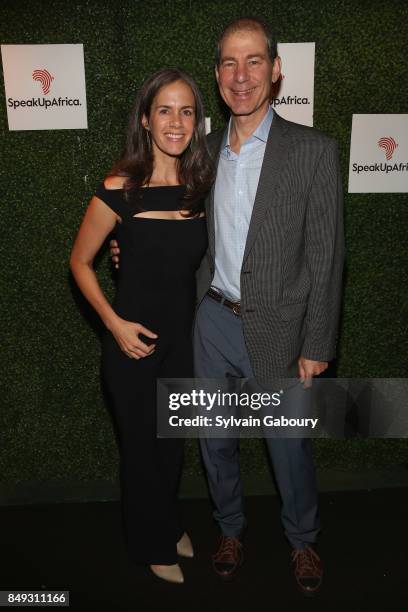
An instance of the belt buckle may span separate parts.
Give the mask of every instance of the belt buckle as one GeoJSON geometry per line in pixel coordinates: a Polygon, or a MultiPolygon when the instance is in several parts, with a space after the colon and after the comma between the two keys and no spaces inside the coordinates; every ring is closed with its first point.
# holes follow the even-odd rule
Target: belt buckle
{"type": "Polygon", "coordinates": [[[233,313],[237,316],[240,316],[240,302],[238,302],[234,304],[232,308],[233,313]]]}

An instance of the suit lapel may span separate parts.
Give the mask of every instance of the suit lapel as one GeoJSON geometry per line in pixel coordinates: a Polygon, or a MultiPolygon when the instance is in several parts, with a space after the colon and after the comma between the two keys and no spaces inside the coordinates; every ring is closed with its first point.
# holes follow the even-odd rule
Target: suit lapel
{"type": "MultiPolygon", "coordinates": [[[[215,179],[206,201],[206,208],[207,224],[209,243],[209,247],[212,258],[215,259],[215,232],[214,207],[215,179]]],[[[210,154],[213,160],[215,171],[217,171],[223,138],[226,130],[221,130],[214,135],[214,136],[208,143],[210,154]]]]}
{"type": "Polygon", "coordinates": [[[243,262],[246,259],[253,245],[267,209],[272,199],[279,196],[275,193],[279,180],[280,172],[288,153],[288,140],[286,137],[287,126],[285,121],[275,112],[267,141],[257,190],[250,222],[245,248],[243,262]]]}

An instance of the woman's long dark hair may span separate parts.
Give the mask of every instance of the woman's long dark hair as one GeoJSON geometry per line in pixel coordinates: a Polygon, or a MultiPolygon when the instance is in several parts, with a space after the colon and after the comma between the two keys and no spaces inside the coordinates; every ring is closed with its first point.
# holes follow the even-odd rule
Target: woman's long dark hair
{"type": "Polygon", "coordinates": [[[176,68],[166,68],[157,72],[145,81],[138,93],[131,113],[126,136],[126,146],[123,156],[115,165],[109,174],[127,177],[124,185],[125,196],[129,196],[129,190],[135,188],[148,185],[153,172],[153,153],[150,138],[150,134],[142,125],[143,114],[149,119],[153,101],[161,88],[174,82],[181,81],[187,84],[191,89],[195,99],[195,126],[191,142],[179,158],[178,169],[178,179],[180,183],[186,185],[186,194],[183,200],[184,204],[181,209],[189,212],[192,217],[202,210],[202,201],[212,184],[214,175],[212,163],[206,145],[204,108],[200,92],[193,78],[183,70],[176,68]]]}

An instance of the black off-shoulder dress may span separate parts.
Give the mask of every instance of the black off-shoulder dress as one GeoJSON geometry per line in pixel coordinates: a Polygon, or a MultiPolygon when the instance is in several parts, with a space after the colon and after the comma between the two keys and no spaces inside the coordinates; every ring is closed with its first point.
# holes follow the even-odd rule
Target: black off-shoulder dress
{"type": "Polygon", "coordinates": [[[132,562],[148,564],[172,564],[177,562],[176,544],[184,531],[177,507],[177,491],[182,463],[183,440],[156,438],[156,378],[161,377],[193,377],[192,342],[191,338],[196,296],[195,274],[208,245],[205,218],[198,217],[175,220],[138,217],[141,208],[145,211],[171,211],[180,209],[186,186],[170,186],[142,188],[133,192],[131,202],[126,201],[123,189],[108,190],[102,184],[94,194],[117,213],[121,219],[115,229],[120,248],[120,264],[116,297],[112,305],[116,313],[125,320],[140,323],[158,335],[155,353],[139,360],[130,358],[121,350],[111,333],[107,331],[103,343],[102,364],[103,374],[112,400],[119,438],[121,491],[126,545],[132,562]]]}

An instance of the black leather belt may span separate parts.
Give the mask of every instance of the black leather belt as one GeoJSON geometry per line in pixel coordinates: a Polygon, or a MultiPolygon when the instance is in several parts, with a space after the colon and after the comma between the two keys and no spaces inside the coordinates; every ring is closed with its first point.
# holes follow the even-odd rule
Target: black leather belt
{"type": "Polygon", "coordinates": [[[208,296],[220,303],[221,303],[228,308],[237,316],[241,316],[241,306],[240,302],[234,302],[229,300],[225,297],[218,291],[212,288],[210,288],[207,293],[208,296]]]}

